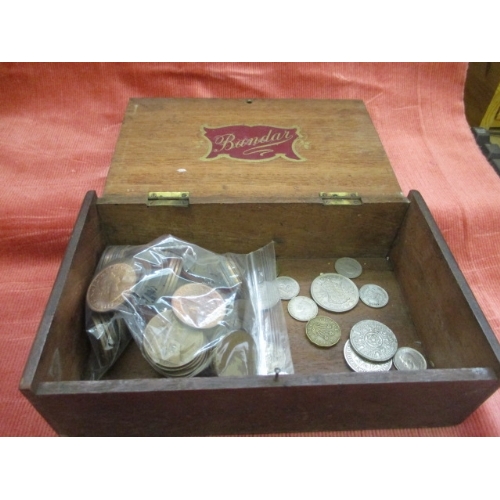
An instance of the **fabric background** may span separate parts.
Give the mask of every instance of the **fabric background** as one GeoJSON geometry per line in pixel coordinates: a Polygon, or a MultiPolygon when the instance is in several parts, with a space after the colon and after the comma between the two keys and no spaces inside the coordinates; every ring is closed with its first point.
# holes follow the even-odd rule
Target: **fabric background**
{"type": "MultiPolygon", "coordinates": [[[[500,179],[478,149],[465,119],[463,97],[467,65],[460,63],[165,63],[27,64],[3,63],[0,67],[0,436],[55,436],[52,430],[17,390],[21,375],[84,195],[89,190],[102,191],[127,102],[130,97],[179,97],[363,99],[366,104],[404,193],[415,188],[422,193],[455,257],[496,335],[500,338],[500,268],[498,262],[500,239],[500,179]]],[[[461,425],[443,428],[330,433],[316,434],[324,436],[500,436],[500,395],[498,391],[461,425]]]]}

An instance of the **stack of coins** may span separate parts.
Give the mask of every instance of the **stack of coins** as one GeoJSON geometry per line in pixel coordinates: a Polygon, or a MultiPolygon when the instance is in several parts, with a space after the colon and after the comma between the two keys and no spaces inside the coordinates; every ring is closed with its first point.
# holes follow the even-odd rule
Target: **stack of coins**
{"type": "Polygon", "coordinates": [[[105,368],[111,366],[122,349],[130,341],[131,337],[130,333],[124,321],[112,313],[103,314],[91,312],[89,316],[87,331],[97,363],[96,369],[105,368]]]}
{"type": "Polygon", "coordinates": [[[95,271],[97,273],[110,264],[127,258],[127,256],[134,252],[135,247],[130,245],[122,245],[120,246],[110,246],[106,247],[100,259],[97,267],[95,271]]]}
{"type": "Polygon", "coordinates": [[[398,348],[398,343],[395,335],[392,330],[382,323],[372,320],[364,320],[357,323],[352,327],[348,344],[344,351],[346,361],[351,368],[355,371],[383,371],[390,370],[392,363],[392,359],[398,348]]]}
{"type": "Polygon", "coordinates": [[[422,354],[412,348],[406,347],[398,348],[398,342],[396,336],[392,330],[382,323],[372,320],[363,320],[353,326],[350,333],[350,338],[346,343],[344,349],[344,357],[350,368],[359,372],[386,371],[390,370],[393,364],[399,370],[421,370],[427,368],[427,363],[422,354]]]}
{"type": "Polygon", "coordinates": [[[140,304],[153,304],[162,297],[170,297],[174,292],[177,286],[182,269],[182,259],[175,257],[168,257],[159,265],[154,267],[146,262],[141,262],[141,279],[134,288],[134,292],[137,299],[140,304]]]}
{"type": "Polygon", "coordinates": [[[153,317],[146,325],[143,338],[143,352],[145,357],[158,372],[168,377],[186,377],[195,376],[207,368],[211,361],[212,349],[207,347],[205,336],[202,330],[191,328],[176,319],[175,315],[169,310],[164,310],[153,317]]]}

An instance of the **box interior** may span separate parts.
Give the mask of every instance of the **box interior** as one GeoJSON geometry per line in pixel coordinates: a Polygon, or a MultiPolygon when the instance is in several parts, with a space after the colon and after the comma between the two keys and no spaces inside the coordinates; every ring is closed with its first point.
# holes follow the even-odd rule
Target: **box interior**
{"type": "MultiPolygon", "coordinates": [[[[273,240],[276,248],[278,272],[294,278],[300,283],[300,295],[308,295],[311,281],[321,273],[334,272],[335,259],[345,256],[357,258],[363,267],[363,274],[354,280],[359,288],[366,283],[379,284],[389,293],[389,304],[382,309],[373,309],[360,302],[353,310],[338,314],[320,309],[320,314],[331,317],[341,325],[342,338],[336,346],[326,349],[316,347],[305,337],[305,323],[294,320],[286,311],[287,301],[282,303],[287,324],[295,373],[292,377],[329,374],[352,373],[344,360],[343,347],[353,324],[363,319],[374,319],[387,325],[396,333],[399,345],[413,347],[423,353],[429,363],[429,370],[486,367],[498,373],[498,360],[482,330],[482,325],[462,294],[462,290],[436,246],[435,236],[415,202],[369,203],[358,206],[324,206],[320,204],[243,204],[230,207],[214,204],[192,205],[186,209],[177,207],[151,207],[141,204],[98,204],[94,197],[82,226],[59,303],[55,309],[34,379],[39,382],[81,381],[89,351],[89,345],[84,328],[85,293],[100,256],[107,245],[144,244],[163,234],[171,234],[216,252],[250,252],[273,240]]],[[[144,359],[133,341],[115,366],[104,376],[105,380],[162,378],[144,359]]]]}

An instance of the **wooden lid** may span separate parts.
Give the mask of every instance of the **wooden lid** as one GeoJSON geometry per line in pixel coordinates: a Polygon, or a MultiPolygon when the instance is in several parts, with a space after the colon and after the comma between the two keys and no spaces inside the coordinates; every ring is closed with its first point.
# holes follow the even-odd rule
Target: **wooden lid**
{"type": "Polygon", "coordinates": [[[131,99],[128,105],[102,198],[103,203],[145,203],[150,192],[188,191],[190,203],[293,202],[321,202],[319,192],[340,192],[357,193],[365,201],[394,201],[403,199],[401,190],[379,138],[363,102],[350,100],[214,99],[142,99],[131,99]]]}

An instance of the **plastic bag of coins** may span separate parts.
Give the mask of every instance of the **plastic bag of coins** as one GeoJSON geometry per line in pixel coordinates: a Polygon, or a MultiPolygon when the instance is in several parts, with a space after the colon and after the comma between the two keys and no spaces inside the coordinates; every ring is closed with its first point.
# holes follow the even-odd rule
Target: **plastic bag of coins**
{"type": "Polygon", "coordinates": [[[285,321],[276,284],[276,264],[273,243],[248,254],[218,254],[169,235],[140,247],[126,247],[124,254],[115,259],[109,259],[90,284],[86,305],[95,313],[112,313],[124,322],[145,358],[157,372],[167,377],[268,375],[278,368],[281,373],[294,373],[285,321]]]}

